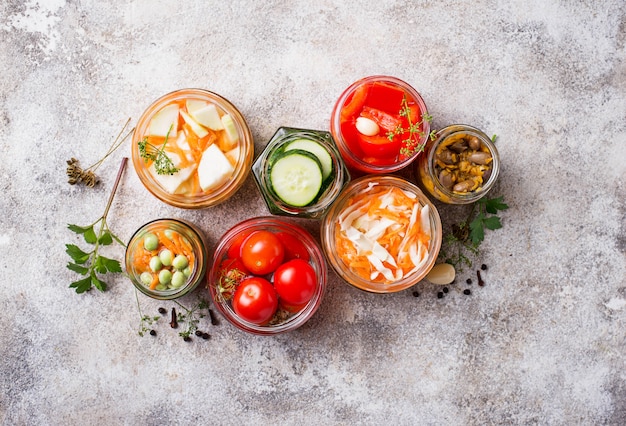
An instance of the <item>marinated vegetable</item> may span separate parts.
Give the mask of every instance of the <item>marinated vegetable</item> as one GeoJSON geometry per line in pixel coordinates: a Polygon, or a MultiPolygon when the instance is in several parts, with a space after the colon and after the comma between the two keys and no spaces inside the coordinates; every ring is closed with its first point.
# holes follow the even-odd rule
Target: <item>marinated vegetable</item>
{"type": "Polygon", "coordinates": [[[162,227],[155,227],[150,229],[140,237],[142,242],[136,245],[135,250],[132,254],[132,269],[139,277],[140,282],[151,290],[162,291],[174,290],[182,287],[187,283],[195,266],[195,255],[191,244],[186,237],[176,231],[162,227]]]}
{"type": "Polygon", "coordinates": [[[359,169],[365,172],[377,173],[396,170],[407,164],[410,159],[423,150],[430,131],[431,118],[422,99],[416,91],[403,81],[390,77],[376,76],[366,78],[355,83],[344,92],[335,106],[331,123],[331,129],[343,157],[349,167],[359,169]]]}
{"type": "Polygon", "coordinates": [[[435,148],[435,169],[437,177],[442,186],[455,193],[465,193],[480,190],[484,182],[488,180],[491,174],[493,157],[490,151],[476,136],[465,133],[456,133],[446,139],[435,148]]]}
{"type": "Polygon", "coordinates": [[[309,302],[316,294],[319,278],[308,251],[307,246],[292,233],[281,230],[267,229],[261,230],[257,229],[250,232],[245,230],[233,237],[220,264],[217,283],[214,284],[221,302],[230,303],[235,314],[247,322],[262,325],[275,325],[280,324],[304,309],[309,302]]]}
{"type": "Polygon", "coordinates": [[[431,237],[430,214],[428,205],[422,205],[415,194],[393,186],[387,186],[371,183],[364,191],[353,196],[347,201],[346,206],[339,214],[335,232],[335,245],[338,257],[351,271],[363,279],[377,283],[390,283],[400,280],[418,270],[429,260],[429,245],[431,237]]]}
{"type": "Polygon", "coordinates": [[[139,152],[149,173],[160,186],[168,193],[193,197],[214,191],[226,183],[234,174],[240,161],[241,139],[232,117],[214,103],[205,100],[189,98],[174,100],[165,104],[152,116],[144,134],[140,136],[137,143],[139,152]]]}

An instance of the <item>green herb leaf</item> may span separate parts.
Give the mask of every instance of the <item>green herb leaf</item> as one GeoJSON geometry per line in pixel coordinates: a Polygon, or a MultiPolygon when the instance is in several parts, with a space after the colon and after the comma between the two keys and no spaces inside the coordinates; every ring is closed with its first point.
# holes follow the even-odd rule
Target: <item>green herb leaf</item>
{"type": "Polygon", "coordinates": [[[97,272],[101,274],[105,274],[107,272],[107,268],[106,267],[103,263],[102,258],[101,256],[96,256],[96,257],[93,264],[93,269],[97,272]]]}
{"type": "Polygon", "coordinates": [[[90,289],[92,285],[92,281],[91,277],[86,277],[86,278],[76,281],[72,282],[69,287],[75,289],[77,294],[78,293],[83,293],[89,290],[91,290],[90,289]]]}
{"type": "Polygon", "coordinates": [[[475,219],[470,222],[469,227],[470,228],[469,237],[470,241],[475,245],[480,244],[484,239],[484,229],[483,224],[484,218],[484,214],[479,213],[475,219]]]}
{"type": "Polygon", "coordinates": [[[83,227],[71,224],[68,224],[68,228],[74,232],[78,234],[83,234],[89,230],[89,229],[93,230],[93,225],[87,226],[88,227],[83,227]]]}
{"type": "Polygon", "coordinates": [[[100,237],[98,239],[98,243],[101,245],[110,245],[113,241],[113,239],[111,233],[108,231],[104,231],[100,237]]]}
{"type": "Polygon", "coordinates": [[[107,286],[105,282],[101,281],[97,276],[94,271],[92,271],[90,276],[91,284],[99,290],[103,292],[105,291],[107,286]]]}
{"type": "Polygon", "coordinates": [[[122,269],[119,261],[102,256],[99,256],[101,262],[108,272],[114,272],[112,273],[122,272],[122,269]]]}
{"type": "Polygon", "coordinates": [[[493,230],[502,228],[502,225],[499,217],[495,216],[491,216],[484,219],[482,223],[483,223],[484,228],[486,228],[490,230],[493,230]]]}
{"type": "Polygon", "coordinates": [[[493,214],[497,214],[498,211],[505,210],[509,208],[509,206],[503,202],[503,197],[499,197],[492,199],[481,199],[480,202],[484,205],[487,212],[493,214]]]}
{"type": "Polygon", "coordinates": [[[80,265],[75,263],[69,262],[68,261],[67,268],[82,275],[85,275],[89,273],[89,268],[80,265]]]}
{"type": "Polygon", "coordinates": [[[87,253],[82,250],[77,246],[73,244],[66,244],[66,252],[72,259],[76,263],[81,265],[87,262],[90,257],[92,252],[87,253]]]}

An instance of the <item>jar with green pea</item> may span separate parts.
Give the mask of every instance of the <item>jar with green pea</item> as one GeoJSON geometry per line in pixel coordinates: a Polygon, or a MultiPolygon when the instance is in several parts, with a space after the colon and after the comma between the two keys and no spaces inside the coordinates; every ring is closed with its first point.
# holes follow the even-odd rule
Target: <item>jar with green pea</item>
{"type": "Polygon", "coordinates": [[[207,248],[201,231],[192,224],[187,222],[175,219],[158,219],[145,224],[136,231],[128,243],[125,256],[126,271],[131,281],[139,291],[148,296],[156,299],[165,300],[176,299],[194,290],[203,279],[206,271],[206,264],[207,248]]]}

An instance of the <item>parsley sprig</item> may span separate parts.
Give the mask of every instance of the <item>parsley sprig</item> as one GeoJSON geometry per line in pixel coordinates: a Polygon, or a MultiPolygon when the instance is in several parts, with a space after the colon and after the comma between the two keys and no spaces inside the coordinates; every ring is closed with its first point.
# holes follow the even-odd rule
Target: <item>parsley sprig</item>
{"type": "Polygon", "coordinates": [[[147,136],[141,141],[138,142],[138,145],[140,156],[146,161],[152,160],[154,162],[155,170],[159,175],[173,175],[180,170],[174,165],[172,161],[167,155],[164,150],[169,138],[170,133],[174,125],[171,125],[166,135],[163,145],[159,148],[150,143],[147,136]]]}
{"type": "Polygon", "coordinates": [[[80,226],[68,223],[68,228],[75,233],[83,236],[86,243],[93,245],[93,250],[85,251],[75,244],[66,244],[66,252],[70,257],[72,261],[68,262],[67,268],[85,277],[72,282],[69,287],[74,288],[77,293],[84,293],[94,287],[101,291],[106,291],[107,285],[99,276],[108,273],[120,273],[122,269],[119,261],[105,257],[99,253],[100,247],[110,245],[115,241],[124,246],[122,241],[110,231],[106,219],[123,172],[127,162],[127,158],[123,157],[114,186],[110,195],[103,215],[89,226],[80,226]]]}
{"type": "Polygon", "coordinates": [[[463,265],[472,266],[470,255],[478,255],[479,251],[479,247],[485,237],[485,229],[494,230],[502,228],[502,224],[498,212],[508,209],[509,207],[504,201],[502,196],[495,198],[483,198],[474,203],[470,212],[466,219],[457,224],[453,225],[451,232],[444,237],[444,245],[441,250],[439,255],[443,261],[461,269],[463,265]]]}
{"type": "MultiPolygon", "coordinates": [[[[420,142],[425,133],[421,129],[422,124],[426,122],[430,123],[432,120],[432,116],[427,113],[423,113],[420,121],[413,123],[412,121],[411,112],[406,95],[404,95],[402,101],[399,115],[406,118],[409,126],[405,128],[400,125],[392,131],[389,131],[386,136],[391,142],[398,135],[404,136],[408,131],[408,136],[402,140],[402,146],[400,150],[400,154],[409,157],[415,153],[420,152],[424,150],[425,142],[421,143],[420,142]]],[[[429,137],[434,140],[435,138],[435,132],[434,130],[430,133],[429,137]]]]}

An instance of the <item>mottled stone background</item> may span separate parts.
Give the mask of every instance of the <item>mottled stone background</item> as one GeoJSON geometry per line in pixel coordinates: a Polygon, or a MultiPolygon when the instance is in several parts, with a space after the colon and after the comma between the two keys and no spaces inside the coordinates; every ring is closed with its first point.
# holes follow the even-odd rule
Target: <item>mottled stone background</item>
{"type": "MultiPolygon", "coordinates": [[[[626,4],[622,0],[332,1],[297,1],[4,0],[0,5],[0,188],[0,422],[5,425],[376,424],[480,425],[489,424],[626,425],[626,4]],[[76,276],[66,269],[65,243],[81,243],[66,227],[66,223],[89,224],[101,215],[121,158],[130,154],[128,143],[97,170],[103,181],[94,191],[66,184],[65,161],[75,155],[85,166],[99,159],[129,116],[134,123],[154,98],[183,87],[209,88],[234,102],[249,120],[258,153],[280,125],[328,130],[331,107],[343,89],[356,79],[373,74],[390,74],[409,82],[423,95],[438,128],[453,123],[469,123],[497,136],[503,169],[494,195],[502,195],[511,208],[502,215],[503,229],[488,233],[475,264],[487,263],[484,288],[473,285],[471,297],[461,294],[474,269],[463,271],[445,299],[436,298],[437,287],[418,283],[419,299],[409,290],[391,295],[370,295],[349,287],[332,274],[325,300],[313,319],[297,331],[276,337],[253,337],[225,323],[213,328],[204,318],[199,325],[211,333],[212,340],[185,343],[161,319],[157,337],[138,337],[139,317],[133,287],[121,275],[110,280],[110,291],[77,295],[67,286],[76,276]]],[[[172,216],[191,220],[203,229],[212,245],[231,226],[247,218],[268,213],[251,178],[229,202],[204,211],[184,211],[169,207],[149,195],[130,166],[125,173],[109,216],[110,227],[125,240],[149,219],[172,216]]],[[[439,205],[444,224],[450,225],[464,209],[439,205]]],[[[141,297],[142,311],[152,314],[164,304],[141,297]]],[[[106,253],[121,260],[124,248],[111,245],[106,253]]],[[[191,306],[204,290],[182,300],[191,306]]],[[[303,222],[317,237],[318,223],[303,222]]]]}

